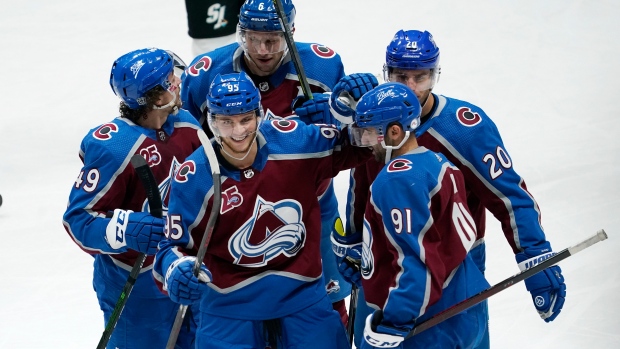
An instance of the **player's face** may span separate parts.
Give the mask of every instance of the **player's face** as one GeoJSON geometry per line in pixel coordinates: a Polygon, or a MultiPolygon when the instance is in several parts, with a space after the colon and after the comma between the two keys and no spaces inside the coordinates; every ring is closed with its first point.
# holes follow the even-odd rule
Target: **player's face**
{"type": "Polygon", "coordinates": [[[360,128],[352,125],[349,129],[350,140],[352,145],[362,147],[366,147],[371,148],[374,156],[377,161],[383,162],[385,158],[385,150],[381,144],[384,138],[384,137],[376,128],[372,127],[360,128]]]}
{"type": "Polygon", "coordinates": [[[254,110],[246,113],[228,116],[226,115],[216,115],[214,118],[214,127],[221,138],[222,146],[226,147],[226,150],[238,154],[245,155],[251,146],[256,135],[258,119],[254,110]]]}
{"type": "Polygon", "coordinates": [[[242,44],[246,53],[248,54],[254,65],[250,64],[250,70],[255,74],[261,76],[271,75],[279,66],[281,60],[286,48],[286,42],[284,38],[284,33],[280,32],[260,32],[247,30],[242,33],[242,44]]]}
{"type": "Polygon", "coordinates": [[[168,81],[169,85],[166,92],[168,93],[163,93],[153,107],[155,110],[171,108],[175,107],[180,108],[182,104],[179,93],[181,92],[179,87],[181,82],[180,78],[173,73],[168,76],[168,81]]]}
{"type": "Polygon", "coordinates": [[[402,83],[408,86],[416,95],[421,104],[428,98],[433,86],[433,73],[430,69],[418,70],[410,70],[394,68],[389,75],[389,81],[402,83]]]}

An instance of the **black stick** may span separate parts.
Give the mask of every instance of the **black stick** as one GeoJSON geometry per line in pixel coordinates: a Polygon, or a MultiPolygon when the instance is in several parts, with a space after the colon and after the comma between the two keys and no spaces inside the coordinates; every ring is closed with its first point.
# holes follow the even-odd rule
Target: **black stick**
{"type": "MultiPolygon", "coordinates": [[[[198,135],[208,160],[212,175],[213,181],[213,198],[212,207],[196,258],[193,270],[195,276],[198,276],[204,257],[212,235],[213,229],[218,217],[221,204],[221,185],[219,164],[215,152],[207,135],[202,131],[198,131],[198,135]]],[[[165,349],[173,349],[179,334],[185,314],[187,310],[187,305],[180,305],[165,349]]]]}
{"type": "Polygon", "coordinates": [[[297,48],[293,39],[292,33],[282,4],[281,0],[273,0],[276,10],[278,16],[285,35],[284,36],[291,55],[291,60],[292,60],[298,75],[299,80],[304,96],[309,100],[313,99],[313,96],[305,74],[297,48]]]}
{"type": "Polygon", "coordinates": [[[508,278],[493,286],[439,313],[429,319],[418,324],[406,335],[405,340],[432,327],[483,301],[515,284],[528,278],[554,265],[576,253],[600,241],[607,239],[607,235],[604,230],[600,230],[593,236],[576,245],[569,247],[540,263],[513,276],[508,278]]]}
{"type": "MultiPolygon", "coordinates": [[[[141,252],[136,259],[127,280],[117,301],[114,309],[97,346],[97,349],[105,349],[115,327],[118,321],[143,265],[147,255],[141,252]]],[[[160,196],[158,185],[145,159],[140,154],[134,154],[130,160],[146,192],[151,215],[158,218],[162,218],[162,200],[160,196]]]]}

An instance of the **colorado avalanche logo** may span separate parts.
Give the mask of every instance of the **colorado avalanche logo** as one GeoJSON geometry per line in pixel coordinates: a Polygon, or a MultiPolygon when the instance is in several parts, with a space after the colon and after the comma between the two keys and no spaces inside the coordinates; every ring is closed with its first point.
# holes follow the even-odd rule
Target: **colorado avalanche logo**
{"type": "Polygon", "coordinates": [[[312,44],[311,47],[312,51],[318,56],[322,58],[327,59],[334,57],[336,54],[336,52],[328,47],[323,45],[316,44],[312,44]]]}
{"type": "Polygon", "coordinates": [[[300,203],[293,200],[284,200],[274,203],[269,202],[258,196],[255,204],[253,216],[234,233],[229,240],[228,249],[234,259],[234,264],[249,267],[259,267],[267,265],[269,261],[281,255],[288,257],[296,255],[305,244],[306,232],[305,226],[302,221],[303,211],[300,203]]]}
{"type": "Polygon", "coordinates": [[[208,56],[204,56],[197,62],[191,66],[187,69],[188,74],[192,76],[198,76],[201,72],[206,71],[208,71],[212,65],[212,59],[208,56]]]}
{"type": "Polygon", "coordinates": [[[107,123],[102,125],[97,129],[93,132],[93,137],[100,140],[108,140],[112,138],[112,133],[114,133],[118,132],[118,126],[115,124],[111,123],[107,123]]]}
{"type": "Polygon", "coordinates": [[[412,162],[406,159],[397,159],[389,163],[387,170],[389,172],[395,172],[406,171],[412,168],[412,162]]]}
{"type": "Polygon", "coordinates": [[[194,174],[196,170],[196,166],[194,162],[195,161],[189,160],[178,166],[178,170],[175,172],[174,177],[175,181],[180,182],[178,183],[183,183],[187,181],[190,174],[194,174]]]}
{"type": "Polygon", "coordinates": [[[339,292],[341,288],[340,287],[339,282],[340,281],[331,279],[326,285],[326,288],[327,294],[337,293],[339,292]]]}
{"type": "Polygon", "coordinates": [[[367,221],[364,221],[362,251],[361,266],[360,270],[361,274],[364,279],[370,279],[374,272],[374,257],[371,250],[372,244],[372,236],[369,231],[369,227],[367,221]]]}
{"type": "Polygon", "coordinates": [[[471,127],[476,125],[480,123],[482,120],[481,116],[477,113],[472,112],[470,108],[466,107],[462,107],[457,110],[456,114],[458,121],[462,124],[467,127],[471,127]]]}
{"type": "Polygon", "coordinates": [[[271,122],[274,127],[281,132],[286,133],[294,131],[297,127],[298,125],[296,121],[285,119],[275,119],[271,121],[271,122]]]}

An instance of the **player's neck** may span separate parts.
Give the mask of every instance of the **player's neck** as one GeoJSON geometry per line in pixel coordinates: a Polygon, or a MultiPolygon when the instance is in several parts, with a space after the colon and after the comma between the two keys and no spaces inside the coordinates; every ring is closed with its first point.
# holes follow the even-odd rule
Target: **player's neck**
{"type": "Polygon", "coordinates": [[[138,120],[138,124],[143,127],[149,129],[161,129],[165,122],[166,122],[169,115],[167,111],[161,110],[152,110],[146,113],[147,118],[138,120]]]}
{"type": "Polygon", "coordinates": [[[431,111],[434,105],[434,101],[435,99],[433,94],[431,93],[429,93],[429,95],[426,101],[422,107],[421,116],[426,118],[431,111]]]}

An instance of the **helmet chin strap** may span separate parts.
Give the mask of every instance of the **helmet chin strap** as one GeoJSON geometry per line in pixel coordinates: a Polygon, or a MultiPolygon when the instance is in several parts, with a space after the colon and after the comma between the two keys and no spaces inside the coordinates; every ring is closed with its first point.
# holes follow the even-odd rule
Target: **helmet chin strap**
{"type": "Polygon", "coordinates": [[[390,146],[386,145],[385,141],[385,137],[382,141],[381,144],[384,149],[386,149],[385,164],[387,164],[390,162],[391,158],[392,151],[395,150],[400,149],[408,139],[410,135],[410,131],[405,131],[405,136],[401,142],[396,146],[390,146]]]}

